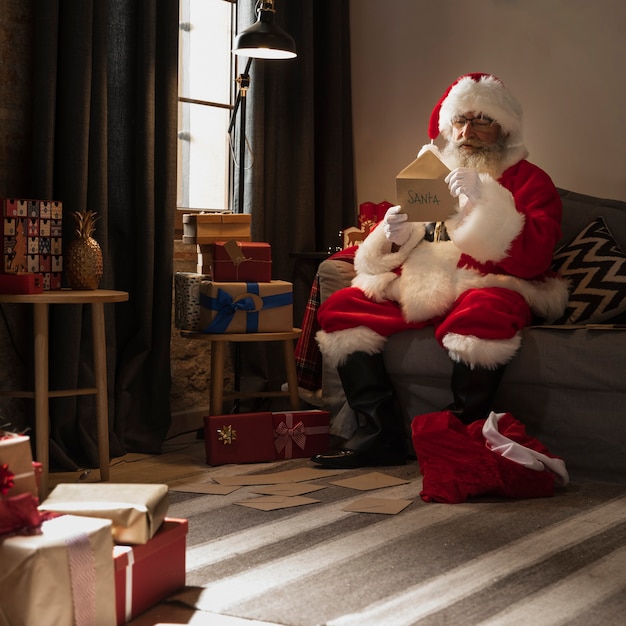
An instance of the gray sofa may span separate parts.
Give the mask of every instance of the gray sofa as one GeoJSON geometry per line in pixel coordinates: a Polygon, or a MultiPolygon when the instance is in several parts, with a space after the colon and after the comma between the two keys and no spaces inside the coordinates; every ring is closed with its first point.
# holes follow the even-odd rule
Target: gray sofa
{"type": "MultiPolygon", "coordinates": [[[[603,481],[626,483],[626,323],[623,315],[605,323],[594,325],[534,325],[523,330],[522,348],[506,369],[493,409],[499,412],[506,411],[525,424],[528,433],[543,442],[551,452],[563,457],[572,477],[603,481]]],[[[405,413],[407,428],[415,415],[441,410],[452,401],[449,384],[452,365],[446,353],[435,340],[431,328],[397,334],[388,340],[384,354],[386,365],[405,413]]],[[[603,217],[610,231],[622,250],[626,250],[626,203],[587,196],[559,189],[563,202],[562,245],[568,243],[596,217],[603,217]]],[[[322,407],[332,412],[332,434],[347,438],[354,426],[354,417],[345,400],[336,370],[322,365],[322,407]]],[[[343,260],[326,259],[318,268],[321,302],[338,288],[349,285],[354,274],[352,264],[343,260]]]]}

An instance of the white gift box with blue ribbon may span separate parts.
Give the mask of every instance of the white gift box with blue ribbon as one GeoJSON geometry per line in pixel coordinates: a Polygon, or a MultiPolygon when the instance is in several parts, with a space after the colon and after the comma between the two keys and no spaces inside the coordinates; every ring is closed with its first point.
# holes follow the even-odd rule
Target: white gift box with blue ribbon
{"type": "Polygon", "coordinates": [[[199,294],[200,306],[200,331],[207,334],[273,332],[291,331],[293,327],[293,284],[286,281],[274,280],[270,282],[253,283],[249,282],[224,282],[202,281],[199,294]]]}

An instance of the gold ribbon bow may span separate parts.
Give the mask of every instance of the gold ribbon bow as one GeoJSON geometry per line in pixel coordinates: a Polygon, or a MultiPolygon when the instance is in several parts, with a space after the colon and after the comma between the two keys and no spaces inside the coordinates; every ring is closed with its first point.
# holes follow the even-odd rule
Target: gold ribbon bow
{"type": "Polygon", "coordinates": [[[237,439],[237,432],[232,427],[232,425],[223,425],[221,429],[217,429],[218,437],[218,441],[222,441],[224,445],[229,445],[233,443],[233,441],[237,439]]]}

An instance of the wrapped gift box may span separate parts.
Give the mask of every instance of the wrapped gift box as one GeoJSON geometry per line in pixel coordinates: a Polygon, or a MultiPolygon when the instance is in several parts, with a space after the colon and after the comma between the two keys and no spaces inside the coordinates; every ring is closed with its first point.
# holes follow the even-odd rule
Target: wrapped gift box
{"type": "Polygon", "coordinates": [[[112,522],[112,532],[115,543],[132,545],[145,543],[153,537],[162,524],[168,509],[168,486],[164,484],[132,484],[91,483],[87,484],[58,484],[39,508],[43,511],[92,517],[105,518],[112,522]]]}
{"type": "Polygon", "coordinates": [[[271,412],[257,412],[204,417],[204,428],[207,464],[212,466],[233,463],[237,464],[274,461],[276,456],[272,432],[273,428],[273,417],[271,412]]]}
{"type": "Polygon", "coordinates": [[[186,538],[188,530],[188,521],[183,519],[165,518],[161,527],[152,539],[145,544],[137,546],[117,546],[113,548],[115,576],[115,601],[117,624],[124,624],[178,590],[185,585],[185,560],[186,538]]]}
{"type": "Polygon", "coordinates": [[[198,213],[196,214],[183,214],[183,243],[205,244],[233,239],[240,241],[251,241],[251,214],[216,213],[206,214],[198,213]]]}
{"type": "Polygon", "coordinates": [[[14,486],[8,490],[6,495],[11,497],[24,493],[29,493],[38,498],[38,490],[29,437],[4,431],[0,431],[0,466],[7,466],[7,469],[14,475],[12,479],[14,486]]]}
{"type": "Polygon", "coordinates": [[[217,242],[212,244],[198,245],[198,265],[197,270],[199,274],[209,274],[210,280],[218,282],[270,282],[272,278],[272,264],[271,247],[269,243],[255,242],[240,242],[231,240],[226,242],[217,242]]]}
{"type": "Polygon", "coordinates": [[[266,283],[252,283],[202,281],[200,287],[200,330],[205,333],[242,333],[291,331],[293,327],[293,298],[292,283],[284,281],[277,280],[266,283]]]}
{"type": "Polygon", "coordinates": [[[194,331],[200,330],[200,303],[199,298],[200,288],[200,284],[210,278],[208,275],[189,272],[177,272],[175,275],[175,311],[174,315],[175,323],[175,327],[181,330],[194,331]]]}
{"type": "Polygon", "coordinates": [[[20,274],[0,274],[0,293],[5,294],[27,294],[42,293],[44,289],[44,284],[43,275],[36,273],[24,273],[20,274]]]}
{"type": "Polygon", "coordinates": [[[273,435],[277,459],[307,458],[313,455],[326,452],[330,446],[330,412],[321,410],[309,410],[311,411],[273,412],[273,435]]]}
{"type": "Polygon", "coordinates": [[[44,624],[93,624],[99,626],[116,625],[113,550],[110,520],[72,516],[60,516],[43,523],[39,534],[10,536],[0,540],[0,622],[14,626],[38,626],[44,624]]]}

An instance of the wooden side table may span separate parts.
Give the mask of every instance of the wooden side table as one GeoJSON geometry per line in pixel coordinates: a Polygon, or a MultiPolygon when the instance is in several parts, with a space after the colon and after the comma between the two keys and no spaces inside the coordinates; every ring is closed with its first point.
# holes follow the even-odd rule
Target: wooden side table
{"type": "Polygon", "coordinates": [[[40,500],[46,499],[48,492],[49,456],[49,398],[95,394],[96,398],[96,413],[100,478],[104,481],[109,481],[109,449],[106,348],[104,312],[104,304],[127,301],[129,297],[127,292],[111,290],[93,290],[79,291],[62,289],[35,294],[0,294],[0,303],[33,304],[34,332],[34,391],[0,391],[0,395],[35,399],[36,460],[42,464],[42,473],[40,485],[40,500]],[[92,322],[92,335],[94,359],[95,387],[89,388],[50,391],[49,386],[49,364],[48,357],[49,336],[48,313],[49,305],[56,304],[91,304],[92,322]]]}
{"type": "Polygon", "coordinates": [[[294,340],[298,339],[302,331],[298,328],[294,328],[290,331],[273,332],[208,334],[197,332],[191,332],[181,331],[181,337],[211,341],[211,380],[210,415],[220,415],[223,411],[222,407],[224,400],[251,398],[276,397],[290,397],[291,410],[297,410],[299,406],[299,400],[297,376],[294,352],[294,340]],[[227,342],[262,342],[264,341],[281,341],[283,345],[286,372],[288,387],[287,391],[244,392],[246,391],[237,390],[224,394],[224,368],[227,342]]]}

